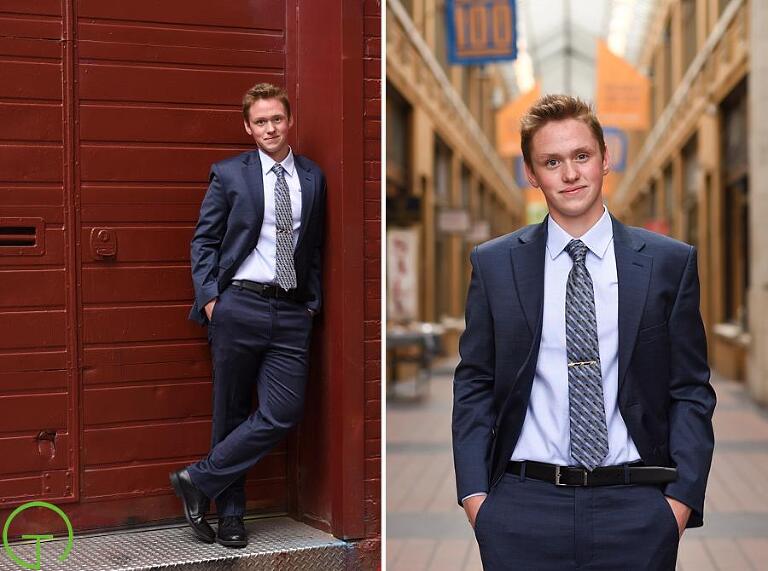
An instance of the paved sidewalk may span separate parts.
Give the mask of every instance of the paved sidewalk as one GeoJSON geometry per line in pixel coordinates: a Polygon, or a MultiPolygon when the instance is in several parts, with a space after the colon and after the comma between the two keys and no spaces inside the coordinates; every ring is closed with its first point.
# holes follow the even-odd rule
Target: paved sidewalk
{"type": "MultiPolygon", "coordinates": [[[[450,438],[453,362],[437,368],[431,382],[429,396],[419,402],[402,398],[389,399],[387,405],[387,571],[481,571],[479,554],[472,531],[456,501],[450,438]]],[[[714,383],[718,397],[715,421],[716,448],[706,501],[705,527],[686,531],[680,545],[678,571],[696,571],[768,569],[768,559],[768,412],[753,404],[740,384],[717,379],[714,383]]],[[[398,387],[398,394],[406,394],[411,387],[404,383],[398,387]]]]}

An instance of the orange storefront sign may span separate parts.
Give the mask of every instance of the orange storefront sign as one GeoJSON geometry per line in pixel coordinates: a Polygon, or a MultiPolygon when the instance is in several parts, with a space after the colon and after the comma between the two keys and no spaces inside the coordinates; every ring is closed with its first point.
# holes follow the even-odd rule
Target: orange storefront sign
{"type": "Polygon", "coordinates": [[[596,102],[597,112],[602,124],[629,130],[644,130],[649,128],[649,122],[650,83],[648,78],[640,73],[631,65],[627,61],[611,52],[605,42],[598,40],[597,53],[597,73],[596,102]]]}
{"type": "Polygon", "coordinates": [[[496,116],[497,126],[497,149],[501,157],[512,157],[522,155],[520,144],[520,118],[533,104],[540,96],[540,87],[538,83],[529,91],[518,98],[505,105],[498,111],[496,116]]]}

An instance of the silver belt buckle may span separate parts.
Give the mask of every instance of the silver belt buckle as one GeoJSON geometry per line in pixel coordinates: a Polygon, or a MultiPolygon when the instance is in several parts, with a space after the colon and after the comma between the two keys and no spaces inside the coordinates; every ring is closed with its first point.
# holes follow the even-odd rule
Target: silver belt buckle
{"type": "Polygon", "coordinates": [[[555,468],[555,485],[563,487],[573,487],[582,486],[586,487],[588,484],[588,471],[582,467],[583,478],[583,482],[580,484],[575,484],[561,483],[561,466],[557,465],[555,468]]]}

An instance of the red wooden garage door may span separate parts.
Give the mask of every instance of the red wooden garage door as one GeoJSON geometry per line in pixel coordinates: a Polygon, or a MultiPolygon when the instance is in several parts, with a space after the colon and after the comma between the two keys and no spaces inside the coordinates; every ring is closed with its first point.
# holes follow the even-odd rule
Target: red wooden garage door
{"type": "Polygon", "coordinates": [[[75,268],[71,238],[67,233],[67,201],[71,172],[65,158],[71,149],[66,144],[63,109],[67,103],[63,44],[63,18],[60,2],[47,0],[34,3],[34,14],[29,14],[29,1],[3,1],[0,22],[0,389],[0,499],[5,504],[16,498],[52,498],[73,497],[76,491],[77,420],[75,410],[77,387],[74,371],[73,298],[65,285],[75,268]]]}
{"type": "MultiPolygon", "coordinates": [[[[65,1],[3,1],[0,8],[0,282],[0,499],[8,506],[32,499],[49,499],[63,505],[79,529],[178,517],[179,503],[168,493],[167,472],[200,457],[208,448],[211,386],[208,349],[202,329],[186,319],[193,293],[189,275],[189,244],[211,163],[250,148],[237,104],[242,93],[259,80],[291,85],[286,0],[233,0],[218,3],[199,0],[65,1]]],[[[284,512],[290,504],[289,456],[284,445],[254,470],[249,482],[251,507],[284,512]]]]}

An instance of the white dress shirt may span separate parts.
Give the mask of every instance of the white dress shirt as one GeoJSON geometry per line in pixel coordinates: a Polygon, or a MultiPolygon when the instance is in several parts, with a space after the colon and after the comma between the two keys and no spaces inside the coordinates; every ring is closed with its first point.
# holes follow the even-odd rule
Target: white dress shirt
{"type": "MultiPolygon", "coordinates": [[[[570,454],[570,428],[565,313],[566,283],[573,261],[564,248],[573,238],[549,216],[545,261],[543,328],[536,369],[526,415],[520,436],[510,460],[519,461],[531,460],[560,465],[576,465],[570,454]]],[[[614,249],[612,221],[606,209],[600,220],[579,239],[588,247],[585,263],[593,281],[604,399],[609,445],[609,451],[601,465],[611,465],[631,462],[641,458],[629,434],[618,407],[618,282],[614,249]]]]}
{"type": "MultiPolygon", "coordinates": [[[[272,171],[275,161],[260,149],[258,151],[261,163],[264,194],[264,215],[258,242],[254,250],[242,263],[237,269],[233,279],[243,279],[261,283],[274,284],[276,277],[276,228],[275,195],[276,174],[272,171]]],[[[295,250],[298,239],[302,208],[301,188],[292,150],[289,149],[288,155],[281,163],[290,195],[293,223],[293,245],[295,250]]]]}

